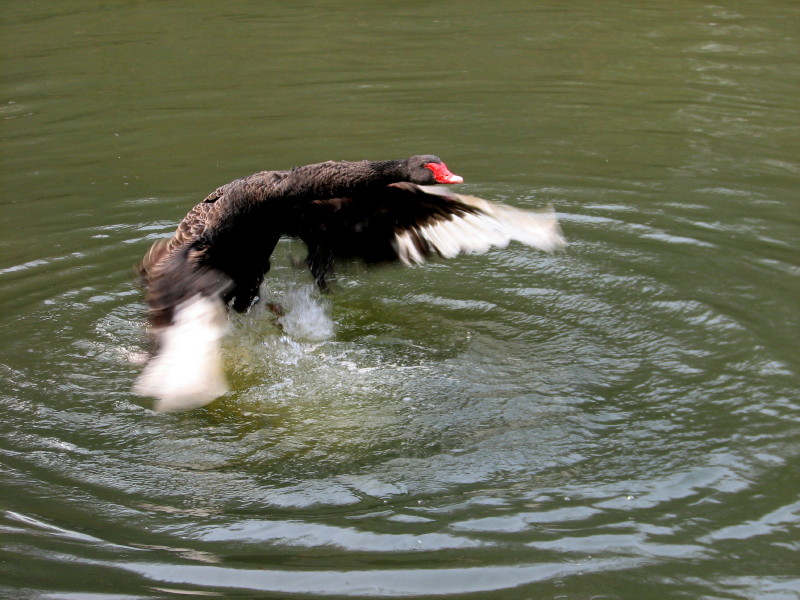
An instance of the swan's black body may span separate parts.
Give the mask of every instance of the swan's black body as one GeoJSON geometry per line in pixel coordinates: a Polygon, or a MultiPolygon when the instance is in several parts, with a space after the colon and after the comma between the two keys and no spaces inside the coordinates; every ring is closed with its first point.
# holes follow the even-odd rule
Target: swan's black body
{"type": "Polygon", "coordinates": [[[185,216],[172,238],[155,243],[138,267],[146,287],[151,325],[158,328],[170,325],[176,305],[198,294],[205,296],[221,295],[236,311],[244,311],[251,305],[270,265],[269,258],[282,234],[300,237],[309,247],[307,262],[318,285],[324,289],[332,259],[337,256],[356,256],[372,262],[398,258],[391,241],[398,230],[460,210],[472,210],[443,196],[427,194],[414,184],[457,183],[462,180],[449,172],[440,159],[430,154],[392,161],[328,162],[299,167],[286,171],[264,171],[236,180],[217,189],[185,216]]]}

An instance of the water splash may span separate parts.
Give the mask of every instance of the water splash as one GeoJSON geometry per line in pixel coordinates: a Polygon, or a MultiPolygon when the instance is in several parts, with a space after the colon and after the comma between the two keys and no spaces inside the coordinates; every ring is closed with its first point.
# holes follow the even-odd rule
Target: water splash
{"type": "Polygon", "coordinates": [[[287,290],[280,299],[279,303],[283,311],[277,322],[283,329],[286,335],[294,339],[316,342],[322,341],[332,338],[334,331],[334,323],[330,315],[330,302],[319,297],[313,285],[304,285],[287,290]]]}

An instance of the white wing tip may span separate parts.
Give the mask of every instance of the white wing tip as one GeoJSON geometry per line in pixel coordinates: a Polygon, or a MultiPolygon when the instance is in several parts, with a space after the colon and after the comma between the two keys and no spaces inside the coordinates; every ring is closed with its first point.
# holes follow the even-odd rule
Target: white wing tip
{"type": "Polygon", "coordinates": [[[227,392],[227,385],[222,368],[222,363],[219,353],[219,340],[224,333],[226,320],[224,307],[220,301],[209,297],[196,296],[177,307],[173,324],[159,333],[161,346],[159,353],[147,365],[136,381],[133,390],[138,395],[156,397],[155,412],[173,412],[191,409],[205,405],[227,392]]]}
{"type": "Polygon", "coordinates": [[[395,234],[394,245],[398,258],[407,265],[423,263],[428,252],[435,252],[444,258],[451,258],[460,253],[483,253],[494,247],[504,248],[511,241],[517,241],[532,247],[551,252],[566,244],[553,207],[538,211],[524,210],[470,196],[453,195],[476,211],[455,215],[451,218],[424,224],[395,234]],[[427,250],[421,252],[414,238],[419,239],[427,250]]]}

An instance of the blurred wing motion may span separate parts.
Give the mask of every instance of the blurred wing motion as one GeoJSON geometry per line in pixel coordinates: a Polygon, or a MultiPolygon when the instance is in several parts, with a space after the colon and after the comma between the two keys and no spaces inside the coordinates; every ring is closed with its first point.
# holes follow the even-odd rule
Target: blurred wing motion
{"type": "Polygon", "coordinates": [[[156,241],[137,268],[146,288],[146,299],[149,306],[149,326],[159,349],[147,364],[134,385],[133,392],[143,396],[151,396],[157,399],[154,410],[158,412],[173,412],[203,406],[228,391],[218,346],[227,326],[227,318],[223,296],[232,286],[232,279],[220,270],[204,264],[205,251],[196,243],[201,237],[209,206],[201,204],[194,208],[181,223],[172,238],[156,241]]]}
{"type": "Polygon", "coordinates": [[[176,306],[174,313],[174,322],[158,333],[159,351],[150,361],[137,379],[133,391],[139,395],[156,397],[157,401],[153,409],[158,412],[173,412],[203,406],[228,391],[219,351],[219,341],[226,329],[227,319],[224,305],[219,298],[198,295],[176,306]]]}
{"type": "Polygon", "coordinates": [[[453,193],[446,188],[403,183],[388,185],[378,194],[312,201],[298,212],[288,232],[302,239],[310,249],[307,262],[319,286],[323,288],[336,258],[359,258],[369,263],[399,261],[408,264],[418,264],[433,256],[451,258],[461,253],[482,253],[493,247],[503,248],[513,240],[548,252],[566,244],[553,210],[528,211],[470,196],[453,193]]]}

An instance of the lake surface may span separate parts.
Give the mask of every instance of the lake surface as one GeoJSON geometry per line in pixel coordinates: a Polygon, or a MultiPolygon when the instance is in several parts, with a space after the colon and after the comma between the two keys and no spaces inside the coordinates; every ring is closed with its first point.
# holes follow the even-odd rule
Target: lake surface
{"type": "Polygon", "coordinates": [[[510,2],[117,2],[104,5],[66,0],[57,3],[9,2],[2,17],[0,341],[0,597],[57,599],[395,597],[518,599],[738,598],[795,599],[800,595],[800,352],[800,5],[796,2],[510,2]],[[308,295],[309,276],[290,265],[304,250],[294,241],[280,243],[264,295],[294,307],[295,327],[280,328],[258,311],[234,320],[223,351],[233,391],[204,409],[164,416],[130,391],[146,347],[142,294],[131,269],[154,240],[168,236],[188,209],[219,185],[252,172],[334,159],[395,158],[434,152],[467,181],[461,191],[524,208],[555,206],[570,246],[552,255],[517,246],[414,268],[345,269],[327,298],[308,295]]]}

